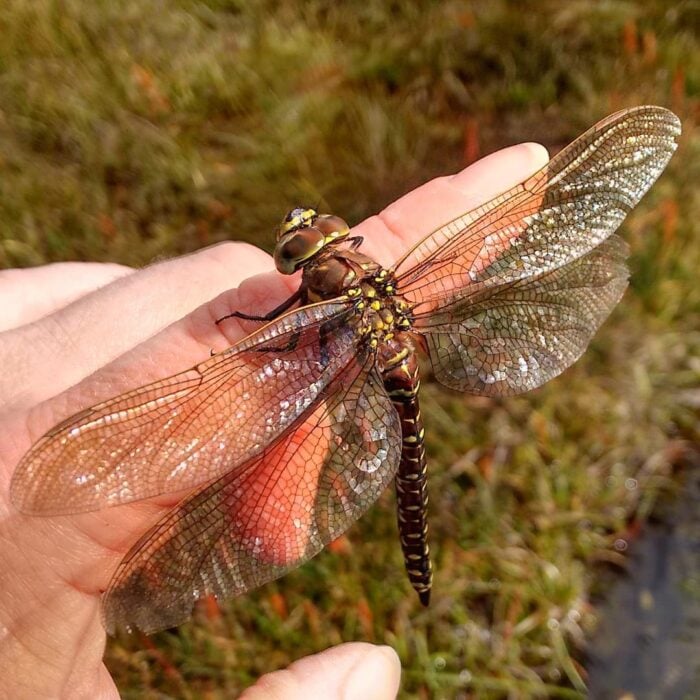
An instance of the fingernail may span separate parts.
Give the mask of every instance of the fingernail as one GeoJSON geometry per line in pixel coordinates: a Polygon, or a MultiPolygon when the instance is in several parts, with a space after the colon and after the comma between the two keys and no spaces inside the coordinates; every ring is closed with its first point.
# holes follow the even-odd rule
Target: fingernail
{"type": "Polygon", "coordinates": [[[394,700],[398,693],[400,677],[400,665],[397,654],[390,646],[378,646],[368,650],[362,658],[358,659],[347,675],[344,687],[343,700],[394,700]]]}

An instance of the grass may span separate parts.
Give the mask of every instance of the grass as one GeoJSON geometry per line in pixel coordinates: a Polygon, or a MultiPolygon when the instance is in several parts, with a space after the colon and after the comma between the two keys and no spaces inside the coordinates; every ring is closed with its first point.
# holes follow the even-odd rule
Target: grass
{"type": "Polygon", "coordinates": [[[341,641],[366,640],[391,644],[402,656],[405,698],[583,698],[586,673],[579,660],[597,619],[591,603],[601,564],[624,565],[624,542],[633,537],[660,493],[672,489],[674,465],[687,442],[697,442],[700,333],[699,175],[700,59],[693,2],[520,2],[362,2],[120,1],[8,0],[0,24],[0,265],[17,267],[70,259],[108,260],[137,265],[227,238],[244,239],[270,249],[278,220],[293,203],[310,202],[357,222],[418,183],[512,142],[537,140],[558,149],[602,116],[624,106],[654,102],[674,108],[685,124],[681,146],[661,181],[629,218],[623,230],[633,249],[631,289],[579,364],[531,395],[496,402],[454,394],[427,382],[423,395],[431,470],[431,538],[437,574],[434,605],[423,611],[405,580],[394,524],[393,497],[389,493],[337,546],[281,580],[219,609],[201,608],[194,622],[151,638],[120,636],[108,645],[107,662],[124,697],[230,697],[266,671],[341,641]]]}

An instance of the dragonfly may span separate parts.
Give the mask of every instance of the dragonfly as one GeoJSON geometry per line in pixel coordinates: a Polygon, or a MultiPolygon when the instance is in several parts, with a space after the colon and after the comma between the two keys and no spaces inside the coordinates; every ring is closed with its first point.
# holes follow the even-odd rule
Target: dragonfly
{"type": "Polygon", "coordinates": [[[494,398],[517,394],[539,387],[575,362],[623,294],[628,281],[628,246],[614,231],[666,167],[677,145],[681,122],[672,112],[654,105],[619,111],[593,126],[524,182],[429,233],[388,269],[361,252],[362,241],[341,218],[302,207],[291,210],[280,226],[273,259],[280,274],[302,271],[300,287],[285,303],[260,317],[233,312],[230,316],[258,321],[257,329],[235,345],[176,375],[151,383],[81,411],[48,431],[21,460],[11,482],[11,500],[20,511],[39,516],[82,513],[187,489],[188,495],[156,522],[131,548],[119,565],[102,600],[103,621],[110,634],[120,627],[149,633],[187,621],[197,600],[207,595],[222,599],[248,592],[302,564],[346,531],[393,482],[396,491],[399,536],[409,580],[426,606],[431,596],[432,570],[427,533],[427,466],[419,398],[419,352],[425,353],[436,381],[452,389],[494,398]]]}

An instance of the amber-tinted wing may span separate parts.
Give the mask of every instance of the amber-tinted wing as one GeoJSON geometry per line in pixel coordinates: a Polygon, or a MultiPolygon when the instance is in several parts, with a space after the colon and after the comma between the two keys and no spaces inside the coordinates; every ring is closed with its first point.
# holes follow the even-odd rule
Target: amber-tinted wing
{"type": "Polygon", "coordinates": [[[11,485],[12,500],[22,511],[37,514],[57,514],[87,511],[188,488],[216,479],[264,450],[307,411],[320,402],[323,395],[361,350],[352,322],[353,305],[335,300],[297,309],[258,330],[238,344],[187,371],[127,393],[76,414],[47,433],[19,463],[11,485]]]}
{"type": "Polygon", "coordinates": [[[415,309],[414,329],[425,334],[437,379],[451,387],[488,395],[503,395],[529,390],[561,372],[580,356],[591,337],[621,296],[625,284],[624,247],[617,239],[593,253],[608,238],[662,172],[675,149],[681,123],[673,113],[659,107],[640,107],[613,114],[578,138],[529,179],[481,207],[440,228],[421,242],[396,265],[397,289],[415,309]]]}
{"type": "Polygon", "coordinates": [[[116,627],[137,627],[148,633],[186,621],[197,598],[210,594],[220,598],[241,594],[275,578],[313,556],[360,517],[393,479],[400,458],[401,440],[399,419],[377,375],[370,355],[362,366],[354,362],[328,392],[328,397],[255,458],[198,491],[165,516],[132,549],[120,565],[106,595],[103,608],[106,628],[112,633],[116,627]]]}
{"type": "Polygon", "coordinates": [[[454,389],[485,395],[504,395],[526,391],[539,386],[557,375],[581,356],[594,333],[620,299],[627,285],[626,243],[614,234],[588,254],[561,268],[494,288],[478,283],[471,285],[468,293],[455,300],[448,308],[420,318],[419,328],[427,340],[432,364],[438,381],[454,389]]]}

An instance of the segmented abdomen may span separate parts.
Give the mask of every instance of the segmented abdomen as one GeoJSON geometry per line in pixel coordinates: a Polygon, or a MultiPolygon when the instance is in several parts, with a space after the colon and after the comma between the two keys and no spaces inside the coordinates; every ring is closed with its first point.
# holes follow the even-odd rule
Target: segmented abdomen
{"type": "Polygon", "coordinates": [[[432,581],[432,568],[427,540],[427,482],[423,427],[419,408],[418,393],[420,385],[417,360],[411,348],[404,348],[385,364],[383,375],[385,387],[400,417],[403,442],[401,460],[395,482],[397,497],[399,534],[408,576],[422,603],[428,606],[432,581]]]}

